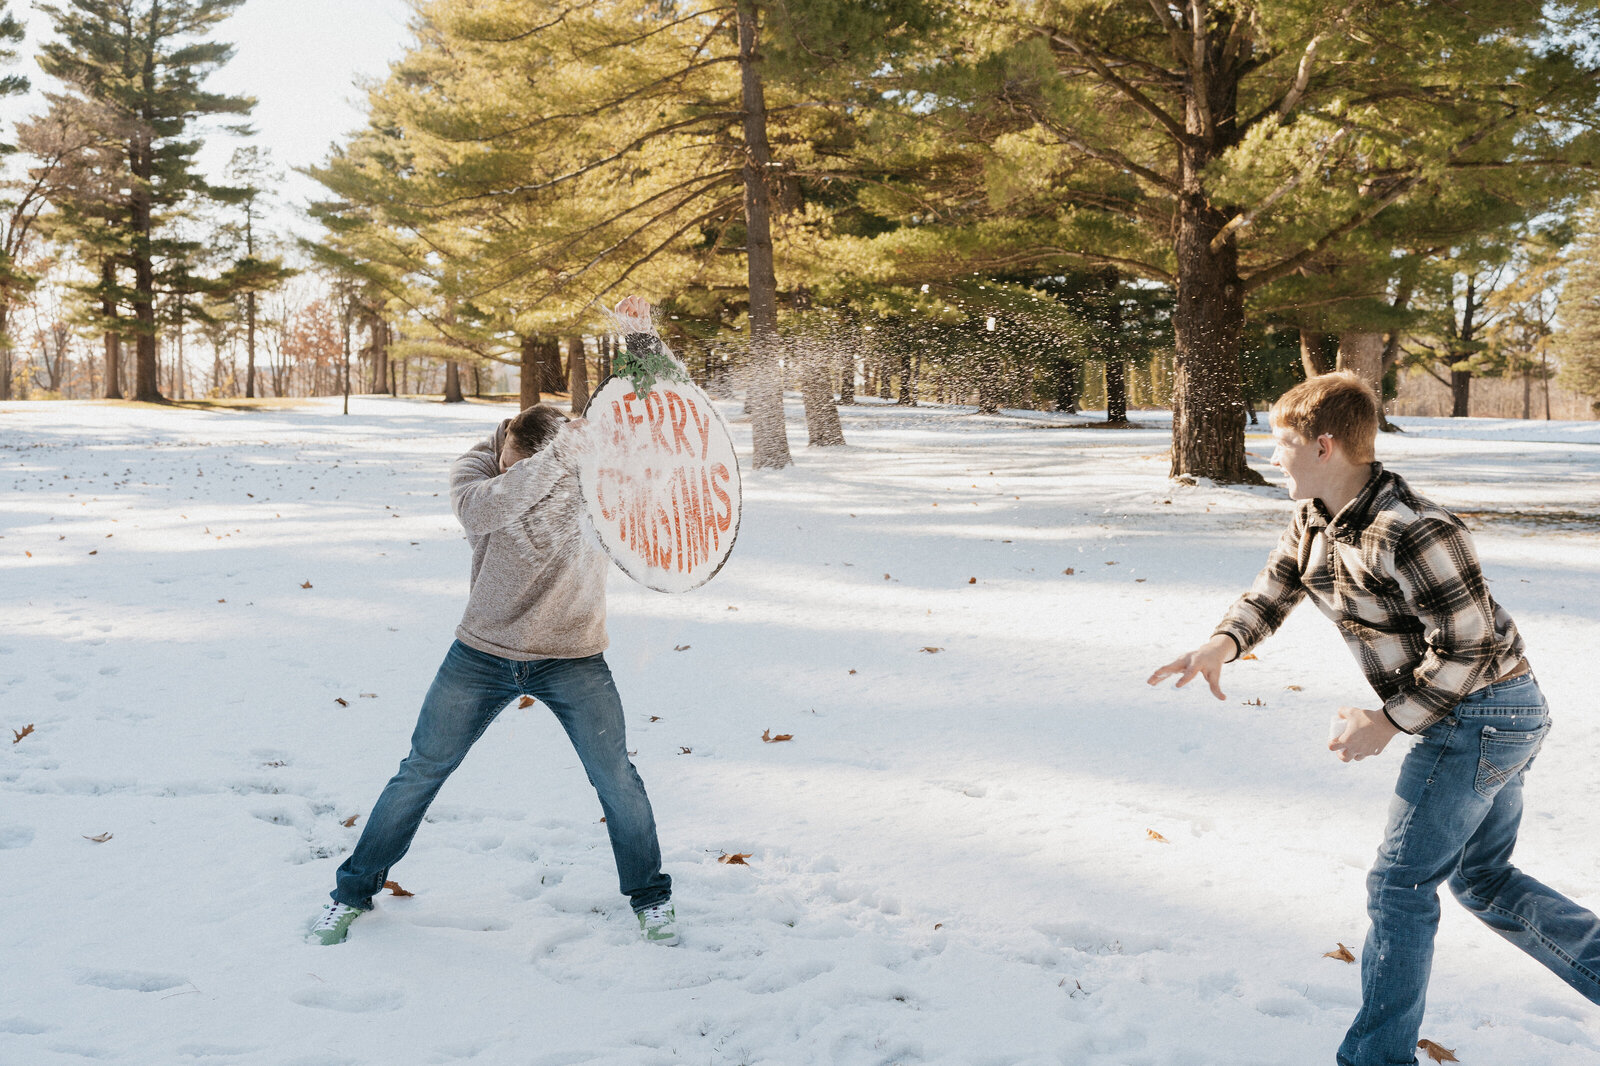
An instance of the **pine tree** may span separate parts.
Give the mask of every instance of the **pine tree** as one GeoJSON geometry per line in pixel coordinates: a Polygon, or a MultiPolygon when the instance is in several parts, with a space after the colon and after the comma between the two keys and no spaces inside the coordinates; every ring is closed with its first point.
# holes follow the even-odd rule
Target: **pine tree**
{"type": "MultiPolygon", "coordinates": [[[[0,400],[10,399],[12,384],[12,347],[9,331],[9,313],[33,282],[19,265],[18,260],[31,235],[43,201],[31,182],[7,180],[0,202],[0,400]]],[[[11,46],[23,40],[24,28],[8,9],[8,0],[0,0],[0,68],[10,67],[16,60],[16,50],[11,46]]],[[[0,100],[26,92],[30,84],[23,75],[7,72],[0,75],[0,100]]],[[[16,149],[4,140],[0,140],[0,161],[16,149]]],[[[4,138],[8,131],[0,131],[0,138],[4,138]]]]}
{"type": "Polygon", "coordinates": [[[125,295],[134,319],[123,327],[135,337],[135,400],[161,400],[156,366],[156,301],[162,264],[182,262],[184,248],[162,230],[164,221],[187,197],[206,193],[207,185],[194,166],[201,141],[192,135],[195,121],[211,116],[248,115],[254,99],[207,92],[200,86],[205,76],[232,56],[232,46],[206,39],[244,0],[72,0],[68,3],[39,5],[52,21],[57,38],[40,47],[39,66],[67,86],[68,94],[117,146],[116,173],[126,191],[110,203],[101,234],[102,294],[109,306],[116,295],[125,295]],[[131,286],[122,286],[115,276],[123,266],[133,274],[131,286]]]}
{"type": "Polygon", "coordinates": [[[1444,187],[1545,180],[1545,175],[1592,164],[1595,73],[1581,48],[1560,43],[1593,39],[1600,19],[1590,6],[1569,9],[1497,0],[1444,4],[1107,3],[1102,0],[1049,0],[1027,4],[962,3],[972,79],[999,130],[995,153],[1033,160],[1011,201],[1054,205],[1054,226],[1041,220],[1037,259],[1110,264],[1174,288],[1177,362],[1172,472],[1236,481],[1254,478],[1245,461],[1239,352],[1248,299],[1352,251],[1351,242],[1382,227],[1391,208],[1436,198],[1444,187]]]}
{"type": "Polygon", "coordinates": [[[1591,398],[1596,415],[1600,415],[1600,202],[1593,201],[1580,216],[1578,229],[1582,235],[1567,256],[1567,271],[1558,306],[1559,328],[1554,341],[1555,354],[1560,364],[1560,379],[1566,386],[1591,398]]]}
{"type": "MultiPolygon", "coordinates": [[[[758,368],[774,369],[779,312],[826,267],[807,254],[830,219],[810,206],[812,196],[838,180],[849,159],[836,149],[863,114],[862,102],[883,98],[870,84],[886,53],[910,38],[929,5],[907,0],[860,5],[837,0],[696,5],[625,0],[575,8],[567,3],[437,1],[424,7],[416,46],[373,97],[373,125],[405,145],[404,186],[386,185],[377,169],[351,174],[354,152],[316,172],[347,199],[377,205],[384,225],[415,230],[435,225],[471,235],[466,301],[527,337],[559,335],[629,288],[668,297],[671,312],[697,323],[750,328],[758,368]],[[772,269],[761,265],[771,244],[772,269]]],[[[759,387],[758,464],[787,463],[776,374],[759,387]]],[[[842,441],[824,377],[819,391],[810,373],[805,397],[813,444],[842,441]]]]}
{"type": "MultiPolygon", "coordinates": [[[[15,62],[18,53],[13,46],[21,42],[25,35],[25,28],[9,9],[9,0],[0,0],[0,68],[11,67],[15,62]]],[[[25,76],[9,71],[0,75],[0,101],[7,97],[20,95],[28,91],[30,84],[25,76]]],[[[0,151],[11,151],[11,147],[0,142],[0,151]]]]}
{"type": "Polygon", "coordinates": [[[272,180],[272,169],[265,153],[255,146],[235,149],[227,173],[228,186],[211,189],[212,196],[223,203],[236,206],[239,218],[222,230],[219,237],[228,245],[232,261],[217,280],[216,291],[240,309],[244,318],[247,362],[245,397],[256,397],[257,320],[259,298],[298,273],[285,266],[281,258],[268,254],[272,242],[270,235],[260,232],[260,220],[267,183],[272,180]]]}

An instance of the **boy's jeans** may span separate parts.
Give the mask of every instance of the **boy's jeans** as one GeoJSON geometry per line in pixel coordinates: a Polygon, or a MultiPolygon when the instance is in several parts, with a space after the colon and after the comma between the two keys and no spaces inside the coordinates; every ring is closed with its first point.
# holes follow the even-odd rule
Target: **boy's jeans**
{"type": "Polygon", "coordinates": [[[1403,761],[1383,843],[1368,878],[1370,927],[1361,962],[1363,1005],[1337,1053],[1340,1066],[1409,1066],[1414,1063],[1439,914],[1438,885],[1447,878],[1458,900],[1492,929],[1548,967],[1590,1000],[1600,1004],[1600,918],[1515,868],[1510,861],[1521,817],[1523,780],[1549,728],[1548,709],[1533,675],[1525,675],[1477,690],[1455,707],[1452,714],[1425,730],[1403,761]]]}
{"type": "Polygon", "coordinates": [[[620,887],[636,911],[670,898],[671,879],[663,872],[652,809],[642,782],[627,755],[622,704],[602,654],[580,659],[511,660],[485,653],[456,641],[448,652],[424,701],[407,756],[382,792],[351,855],[338,870],[333,900],[364,910],[372,908],[372,896],[382,888],[391,867],[406,853],[423,817],[438,790],[488,725],[512,699],[528,694],[549,706],[565,729],[600,800],[619,875],[620,887]]]}

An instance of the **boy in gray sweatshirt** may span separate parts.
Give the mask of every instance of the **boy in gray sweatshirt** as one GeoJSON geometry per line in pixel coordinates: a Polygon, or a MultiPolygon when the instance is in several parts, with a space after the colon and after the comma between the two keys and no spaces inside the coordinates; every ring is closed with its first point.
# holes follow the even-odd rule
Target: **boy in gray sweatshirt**
{"type": "Polygon", "coordinates": [[[468,603],[454,641],[424,700],[408,754],[379,797],[352,855],[340,866],[332,899],[307,938],[322,945],[342,943],[353,920],[366,911],[409,845],[436,793],[494,718],[511,700],[530,695],[550,708],[565,729],[601,802],[623,893],[629,897],[646,942],[677,944],[670,877],[662,871],[653,813],[642,782],[627,753],[622,705],[606,663],[605,582],[610,560],[583,533],[574,455],[585,423],[569,423],[554,409],[539,405],[501,423],[490,436],[453,462],[450,499],[473,552],[468,603]]]}

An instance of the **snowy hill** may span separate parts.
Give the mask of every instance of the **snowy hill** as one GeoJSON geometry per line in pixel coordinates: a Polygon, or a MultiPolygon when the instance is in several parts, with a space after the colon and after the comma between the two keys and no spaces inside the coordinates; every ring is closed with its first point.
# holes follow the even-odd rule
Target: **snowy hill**
{"type": "MultiPolygon", "coordinates": [[[[1128,432],[1062,428],[1060,416],[871,404],[842,410],[849,448],[808,451],[799,409],[790,410],[795,467],[744,474],[745,516],[735,554],[714,582],[683,597],[652,593],[612,573],[608,655],[628,712],[630,747],[651,794],[685,941],[674,950],[643,945],[616,881],[598,806],[557,723],[541,706],[507,708],[445,788],[394,879],[415,895],[385,897],[336,949],[301,942],[408,735],[465,602],[468,554],[445,493],[447,464],[511,409],[363,397],[254,411],[167,410],[79,403],[0,404],[0,1041],[0,1064],[319,1066],[382,1064],[1035,1064],[1188,1066],[1328,1062],[1359,1000],[1357,967],[1323,956],[1365,935],[1363,876],[1375,849],[1400,752],[1345,766],[1324,749],[1331,710],[1374,701],[1330,625],[1309,607],[1223,679],[1228,701],[1143,684],[1151,669],[1200,641],[1261,564],[1290,508],[1281,488],[1186,487],[1167,480],[1165,418],[1128,432]]],[[[1516,619],[1553,709],[1555,730],[1530,777],[1519,863],[1592,908],[1600,908],[1600,725],[1586,668],[1600,639],[1600,424],[1403,419],[1378,456],[1471,524],[1494,594],[1516,619]]],[[[1590,1064],[1600,1052],[1600,1012],[1446,900],[1424,1034],[1470,1063],[1590,1064]]],[[[1246,442],[1263,471],[1271,448],[1262,425],[1246,442]]],[[[745,458],[750,427],[725,407],[745,458]]]]}

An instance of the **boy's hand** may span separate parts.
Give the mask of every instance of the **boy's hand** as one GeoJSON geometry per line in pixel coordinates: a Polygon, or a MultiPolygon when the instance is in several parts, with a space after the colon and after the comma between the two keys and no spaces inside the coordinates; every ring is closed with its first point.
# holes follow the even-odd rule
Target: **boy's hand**
{"type": "Polygon", "coordinates": [[[1146,682],[1153,686],[1176,674],[1182,675],[1176,683],[1176,687],[1182,688],[1198,674],[1204,676],[1213,695],[1219,700],[1227,699],[1219,686],[1221,667],[1239,650],[1231,637],[1219,634],[1213,637],[1203,645],[1155,671],[1146,682]]]}
{"type": "Polygon", "coordinates": [[[1337,714],[1348,722],[1342,735],[1329,741],[1329,750],[1334,751],[1342,761],[1349,762],[1380,754],[1386,746],[1400,731],[1381,710],[1377,711],[1351,707],[1339,707],[1337,714]]]}
{"type": "Polygon", "coordinates": [[[650,318],[651,306],[646,299],[638,295],[631,295],[622,299],[615,307],[615,313],[618,317],[626,319],[641,319],[648,323],[650,318]]]}

